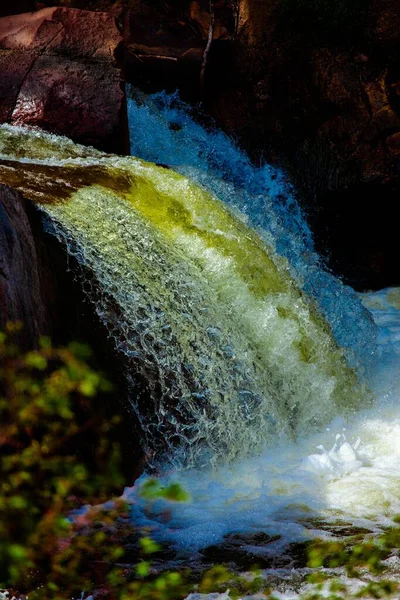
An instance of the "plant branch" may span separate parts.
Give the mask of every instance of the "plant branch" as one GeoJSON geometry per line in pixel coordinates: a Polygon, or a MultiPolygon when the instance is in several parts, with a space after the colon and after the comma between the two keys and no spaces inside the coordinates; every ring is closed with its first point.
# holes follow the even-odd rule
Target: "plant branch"
{"type": "Polygon", "coordinates": [[[204,99],[205,87],[205,73],[207,65],[208,57],[212,42],[214,33],[215,23],[215,16],[213,0],[210,0],[209,6],[210,16],[210,23],[208,33],[207,43],[203,54],[201,67],[200,80],[200,88],[201,94],[204,99]]]}

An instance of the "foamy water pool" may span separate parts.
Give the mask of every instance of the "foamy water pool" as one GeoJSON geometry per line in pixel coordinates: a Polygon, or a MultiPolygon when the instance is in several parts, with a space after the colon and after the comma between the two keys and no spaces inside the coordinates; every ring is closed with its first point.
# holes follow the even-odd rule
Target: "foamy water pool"
{"type": "Polygon", "coordinates": [[[280,538],[273,543],[254,551],[260,555],[277,552],[289,542],[330,535],[327,525],[342,522],[374,532],[391,523],[400,510],[400,289],[388,289],[378,292],[361,295],[365,306],[370,310],[379,328],[378,351],[375,370],[371,375],[371,385],[374,395],[374,407],[357,414],[351,421],[335,420],[324,430],[306,439],[299,439],[294,443],[282,439],[273,447],[268,447],[262,455],[219,470],[191,470],[165,473],[161,478],[162,483],[178,482],[190,493],[190,502],[176,504],[161,499],[150,505],[141,499],[138,493],[147,476],[140,478],[134,487],[126,489],[124,495],[132,504],[132,513],[135,523],[148,527],[155,538],[185,553],[194,554],[204,548],[222,541],[227,534],[263,532],[280,538]]]}

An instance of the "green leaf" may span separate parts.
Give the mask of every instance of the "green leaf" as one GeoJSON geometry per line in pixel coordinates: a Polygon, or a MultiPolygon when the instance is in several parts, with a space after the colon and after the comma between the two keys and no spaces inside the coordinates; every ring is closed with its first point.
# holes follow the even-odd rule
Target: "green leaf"
{"type": "Polygon", "coordinates": [[[135,569],[138,576],[141,577],[146,577],[148,574],[150,570],[150,563],[147,561],[141,561],[141,562],[137,564],[135,569]]]}
{"type": "Polygon", "coordinates": [[[25,357],[25,361],[27,366],[30,367],[35,368],[39,370],[45,370],[47,367],[47,361],[45,357],[38,352],[34,351],[28,353],[25,357]]]}
{"type": "Polygon", "coordinates": [[[157,552],[161,550],[161,546],[155,542],[149,537],[144,537],[140,539],[140,545],[142,549],[145,554],[151,554],[157,552]]]}
{"type": "Polygon", "coordinates": [[[19,562],[21,562],[27,559],[28,553],[27,554],[27,549],[22,546],[23,545],[15,544],[11,544],[8,548],[8,552],[11,557],[15,560],[19,562]]]}
{"type": "Polygon", "coordinates": [[[162,494],[164,498],[172,501],[179,502],[185,502],[189,501],[190,497],[188,493],[184,490],[180,484],[176,483],[172,483],[163,490],[162,494]]]}
{"type": "Polygon", "coordinates": [[[23,509],[27,507],[28,505],[27,501],[24,497],[20,496],[11,496],[8,503],[10,508],[15,509],[23,509]]]}

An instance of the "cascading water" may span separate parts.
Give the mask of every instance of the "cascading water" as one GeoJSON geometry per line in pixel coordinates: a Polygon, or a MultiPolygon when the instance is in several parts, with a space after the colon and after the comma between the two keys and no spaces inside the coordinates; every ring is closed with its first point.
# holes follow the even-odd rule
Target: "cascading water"
{"type": "Polygon", "coordinates": [[[164,467],[162,481],[180,481],[190,492],[192,501],[178,508],[161,499],[149,509],[138,494],[142,480],[124,494],[132,503],[135,521],[151,527],[155,537],[192,553],[221,540],[227,533],[263,531],[280,538],[262,552],[278,552],[285,540],[302,539],[319,520],[334,523],[341,519],[375,530],[400,508],[400,495],[397,491],[400,468],[400,427],[396,405],[399,367],[396,292],[362,298],[380,327],[379,352],[375,353],[375,325],[355,294],[322,270],[313,249],[311,236],[291,192],[280,173],[268,166],[257,170],[223,134],[202,129],[176,100],[160,96],[147,105],[131,102],[132,149],[144,158],[170,165],[186,175],[133,158],[111,156],[40,131],[0,125],[0,181],[15,187],[40,207],[47,226],[80,265],[83,286],[119,352],[128,385],[131,405],[140,418],[150,461],[164,467]],[[357,366],[360,373],[377,355],[387,368],[380,368],[369,381],[376,400],[376,408],[370,409],[370,396],[346,362],[357,366]],[[329,328],[348,351],[344,352],[336,343],[329,328]],[[171,465],[187,467],[166,472],[171,465]],[[172,518],[165,524],[165,508],[172,518]]]}
{"type": "Polygon", "coordinates": [[[317,429],[338,413],[353,414],[366,402],[367,395],[343,357],[323,319],[292,279],[287,260],[281,257],[238,217],[234,215],[214,196],[177,173],[133,158],[113,157],[43,133],[4,125],[0,131],[0,177],[40,205],[54,232],[92,277],[83,284],[124,361],[127,379],[131,384],[130,399],[145,432],[147,452],[159,459],[175,460],[184,465],[224,462],[260,451],[271,440],[317,429]],[[137,382],[145,383],[141,399],[137,382]]]}
{"type": "MultiPolygon", "coordinates": [[[[301,435],[294,441],[281,440],[258,455],[215,470],[170,471],[160,476],[160,484],[180,483],[190,495],[190,502],[177,505],[163,499],[150,505],[142,499],[140,491],[148,476],[143,475],[133,488],[126,488],[124,496],[131,503],[134,522],[148,529],[157,540],[176,548],[179,556],[202,557],[203,549],[223,543],[225,536],[238,535],[240,556],[246,553],[256,563],[261,559],[271,560],[282,566],[282,557],[293,542],[303,542],[315,537],[335,540],[342,532],[379,534],[387,527],[393,526],[393,517],[400,514],[400,417],[399,413],[400,365],[400,288],[361,295],[364,304],[372,313],[379,328],[378,348],[379,362],[372,385],[375,401],[373,408],[362,410],[351,419],[337,417],[318,433],[301,435]],[[261,544],[257,544],[253,534],[268,534],[261,544]]],[[[283,589],[288,588],[295,571],[291,568],[282,571],[283,589]]],[[[395,560],[391,566],[397,574],[400,565],[395,560]]],[[[225,560],[223,547],[216,554],[225,560]]],[[[292,558],[289,553],[285,562],[290,566],[292,558]]],[[[287,597],[298,598],[298,594],[293,592],[287,597]]]]}
{"type": "Polygon", "coordinates": [[[126,498],[131,499],[135,521],[149,527],[160,540],[192,553],[219,542],[228,534],[263,532],[278,538],[274,543],[250,549],[257,556],[279,554],[289,541],[308,539],[310,535],[325,536],[341,523],[375,532],[400,510],[399,474],[400,464],[398,398],[400,363],[398,340],[400,306],[397,291],[366,295],[362,299],[324,270],[314,250],[312,236],[296,202],[293,190],[279,170],[268,165],[256,169],[228,137],[216,130],[203,128],[193,117],[194,111],[180,101],[177,95],[157,94],[147,98],[131,88],[128,104],[132,154],[148,160],[170,166],[219,197],[253,227],[269,247],[289,260],[288,268],[297,285],[316,301],[340,346],[346,348],[347,359],[363,375],[368,370],[375,400],[375,408],[362,411],[350,421],[336,417],[326,429],[313,436],[303,429],[296,442],[278,441],[258,456],[216,470],[173,472],[162,478],[162,482],[179,481],[191,496],[191,502],[178,508],[163,500],[154,504],[151,511],[140,498],[140,483],[125,492],[126,498]],[[162,518],[167,509],[171,517],[166,524],[162,518]],[[376,324],[379,328],[378,350],[375,345],[377,333],[376,324]]]}
{"type": "Polygon", "coordinates": [[[290,273],[300,288],[317,301],[319,309],[329,324],[339,345],[347,350],[348,359],[361,375],[369,372],[374,362],[375,343],[377,332],[372,320],[351,288],[345,286],[321,265],[320,257],[315,251],[311,232],[295,198],[294,190],[280,169],[267,164],[256,168],[230,138],[215,128],[207,129],[194,120],[194,109],[181,102],[177,94],[156,93],[148,98],[131,86],[128,91],[128,110],[132,154],[151,162],[165,164],[195,181],[241,214],[266,242],[272,248],[280,255],[288,259],[290,273]]]}

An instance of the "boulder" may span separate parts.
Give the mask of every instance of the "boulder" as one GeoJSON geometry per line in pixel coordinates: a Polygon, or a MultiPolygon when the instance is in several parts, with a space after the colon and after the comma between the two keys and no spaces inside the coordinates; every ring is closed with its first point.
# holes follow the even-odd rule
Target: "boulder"
{"type": "Polygon", "coordinates": [[[122,40],[113,16],[107,13],[53,7],[26,14],[10,16],[0,19],[0,67],[2,75],[0,82],[0,116],[2,120],[13,123],[34,125],[58,134],[66,135],[78,142],[95,146],[106,151],[123,152],[127,150],[126,145],[127,140],[124,111],[124,95],[122,87],[121,72],[117,64],[115,54],[122,40]]]}
{"type": "Polygon", "coordinates": [[[9,322],[21,321],[24,325],[21,340],[26,347],[32,347],[36,345],[40,336],[48,333],[49,321],[49,311],[42,283],[41,268],[35,243],[33,231],[27,215],[25,203],[21,195],[7,186],[0,184],[0,330],[9,322]]]}

